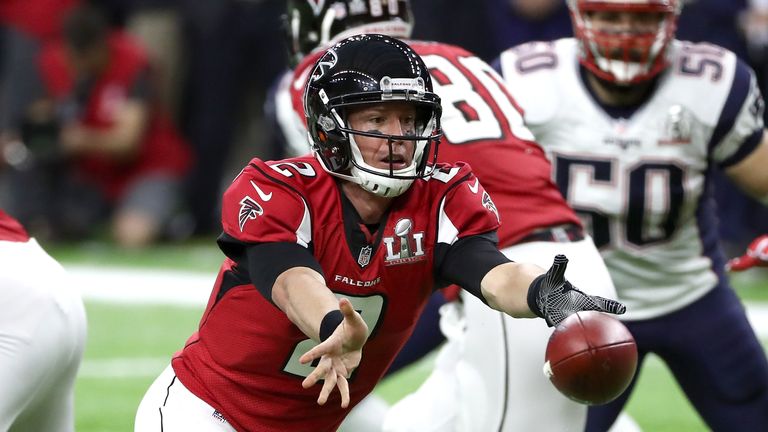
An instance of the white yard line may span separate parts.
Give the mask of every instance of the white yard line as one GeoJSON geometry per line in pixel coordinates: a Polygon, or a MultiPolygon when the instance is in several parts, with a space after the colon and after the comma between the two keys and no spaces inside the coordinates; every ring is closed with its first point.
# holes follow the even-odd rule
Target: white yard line
{"type": "Polygon", "coordinates": [[[170,357],[121,357],[117,358],[91,359],[84,359],[78,372],[78,378],[93,379],[120,378],[148,378],[158,376],[168,365],[170,361],[170,357]]]}
{"type": "Polygon", "coordinates": [[[174,270],[138,269],[127,269],[123,268],[82,266],[69,265],[65,266],[74,282],[80,289],[84,299],[91,301],[98,301],[118,303],[164,304],[187,306],[205,306],[217,275],[174,270]]]}

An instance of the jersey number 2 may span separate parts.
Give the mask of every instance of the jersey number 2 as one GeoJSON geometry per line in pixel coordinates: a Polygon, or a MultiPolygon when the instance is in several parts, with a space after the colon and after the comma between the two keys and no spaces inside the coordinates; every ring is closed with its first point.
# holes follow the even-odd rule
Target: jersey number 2
{"type": "MultiPolygon", "coordinates": [[[[337,298],[345,297],[349,299],[354,309],[358,311],[368,327],[368,337],[374,331],[382,318],[384,299],[381,295],[361,296],[342,295],[337,293],[337,298]]],[[[283,371],[302,377],[306,377],[313,371],[316,364],[301,364],[298,359],[305,353],[318,344],[315,341],[308,338],[297,343],[293,350],[291,355],[283,368],[283,371]]]]}

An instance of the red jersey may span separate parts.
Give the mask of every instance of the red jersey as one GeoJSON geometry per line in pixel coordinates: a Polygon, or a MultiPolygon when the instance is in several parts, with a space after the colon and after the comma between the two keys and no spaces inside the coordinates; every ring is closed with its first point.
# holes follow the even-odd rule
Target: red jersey
{"type": "MultiPolygon", "coordinates": [[[[225,234],[244,244],[268,242],[287,242],[307,247],[322,267],[327,286],[339,296],[347,297],[366,322],[370,333],[360,364],[349,381],[352,407],[371,392],[411,333],[423,308],[435,287],[435,274],[440,265],[434,254],[437,243],[451,245],[460,238],[492,231],[498,228],[498,217],[493,203],[467,165],[442,166],[428,179],[416,180],[404,194],[394,199],[389,211],[373,236],[348,215],[338,182],[312,156],[265,163],[256,158],[242,171],[225,193],[222,204],[222,221],[225,234]]],[[[172,361],[175,374],[188,389],[219,411],[237,430],[266,431],[335,431],[348,411],[341,408],[339,392],[334,391],[324,406],[316,405],[319,387],[304,390],[300,384],[313,367],[298,363],[299,357],[315,345],[286,315],[260,293],[236,260],[225,259],[198,330],[172,361]]]]}
{"type": "MultiPolygon", "coordinates": [[[[106,155],[83,155],[78,158],[78,169],[84,176],[103,188],[107,197],[114,199],[120,196],[127,185],[138,177],[151,172],[160,172],[179,177],[188,169],[191,158],[191,151],[172,125],[168,116],[150,102],[150,120],[143,137],[138,155],[132,162],[116,161],[106,155]]],[[[148,58],[143,48],[125,33],[115,32],[109,37],[110,61],[108,68],[96,80],[78,118],[83,125],[95,129],[106,129],[113,126],[115,108],[128,98],[134,84],[149,67],[148,58]]],[[[67,64],[64,43],[57,42],[46,47],[40,55],[39,62],[44,83],[50,96],[62,103],[72,98],[75,86],[74,78],[67,64]]]]}
{"type": "Polygon", "coordinates": [[[29,239],[29,235],[20,223],[6,213],[0,210],[0,241],[27,242],[29,239]]]}
{"type": "MultiPolygon", "coordinates": [[[[580,225],[579,219],[565,201],[551,177],[551,165],[542,149],[525,126],[520,111],[497,72],[488,64],[462,48],[441,43],[417,41],[408,41],[409,45],[422,57],[432,76],[434,92],[440,96],[443,110],[441,122],[444,134],[439,147],[438,157],[440,162],[453,163],[460,161],[467,162],[493,198],[503,220],[498,232],[500,248],[512,245],[537,229],[567,223],[580,225]]],[[[293,83],[290,87],[293,108],[303,120],[303,90],[309,73],[316,60],[325,51],[317,51],[305,58],[295,70],[293,83]]]]}

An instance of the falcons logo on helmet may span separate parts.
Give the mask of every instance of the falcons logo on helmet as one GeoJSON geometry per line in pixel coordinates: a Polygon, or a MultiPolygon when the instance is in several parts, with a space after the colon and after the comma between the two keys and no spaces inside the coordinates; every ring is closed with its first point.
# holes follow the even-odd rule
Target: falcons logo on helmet
{"type": "Polygon", "coordinates": [[[264,213],[264,211],[260,204],[253,199],[249,196],[245,196],[240,202],[239,219],[239,225],[241,232],[242,232],[247,221],[255,219],[264,213]]]}

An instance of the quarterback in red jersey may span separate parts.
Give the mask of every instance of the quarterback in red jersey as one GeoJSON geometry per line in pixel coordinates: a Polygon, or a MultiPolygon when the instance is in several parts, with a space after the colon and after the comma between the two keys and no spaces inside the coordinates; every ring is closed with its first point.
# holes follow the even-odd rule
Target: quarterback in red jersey
{"type": "Polygon", "coordinates": [[[225,193],[222,208],[224,232],[218,242],[226,258],[198,330],[146,393],[137,413],[136,431],[217,430],[283,431],[288,430],[335,431],[350,409],[371,391],[410,334],[432,290],[453,282],[462,286],[493,308],[518,317],[541,316],[552,326],[579,309],[623,313],[623,305],[608,299],[587,295],[564,280],[566,257],[558,256],[547,274],[539,266],[512,262],[497,250],[495,240],[499,219],[495,204],[466,164],[435,164],[441,117],[440,99],[432,90],[432,81],[422,59],[405,43],[384,35],[363,35],[347,38],[327,50],[314,65],[305,91],[304,104],[315,156],[266,163],[254,158],[225,193]],[[310,387],[323,380],[319,394],[310,387]]]}
{"type": "Polygon", "coordinates": [[[17,220],[0,210],[0,304],[2,308],[0,315],[0,333],[2,337],[2,348],[0,352],[0,380],[2,387],[0,394],[0,430],[59,431],[74,431],[74,388],[76,376],[84,350],[86,337],[86,320],[84,307],[77,288],[69,281],[63,267],[46,253],[17,220]]]}
{"type": "MultiPolygon", "coordinates": [[[[529,261],[545,267],[556,253],[566,253],[574,262],[568,278],[589,289],[589,293],[614,298],[615,290],[606,268],[591,238],[583,232],[579,219],[566,202],[551,178],[551,166],[545,154],[523,122],[520,111],[499,75],[488,64],[462,48],[448,44],[405,39],[411,48],[421,56],[430,72],[435,93],[441,97],[443,113],[441,121],[443,132],[438,160],[445,163],[467,162],[492,198],[503,221],[498,231],[499,245],[509,259],[529,261]]],[[[538,320],[514,320],[489,309],[480,301],[464,292],[461,301],[443,307],[440,327],[448,338],[433,375],[419,391],[397,404],[386,416],[373,404],[360,406],[368,413],[356,413],[345,421],[343,431],[377,431],[383,421],[387,431],[439,431],[467,423],[474,430],[516,431],[521,430],[556,431],[579,429],[586,421],[586,407],[562,396],[540,372],[550,328],[538,320]],[[464,379],[459,371],[469,371],[480,379],[464,379]],[[478,409],[465,410],[470,405],[482,400],[478,409]],[[548,415],[550,409],[559,412],[556,416],[548,415]]],[[[318,7],[308,0],[288,1],[289,41],[297,67],[281,84],[275,99],[278,121],[291,150],[299,154],[307,148],[302,90],[311,69],[323,50],[317,49],[351,34],[382,33],[395,37],[409,38],[412,25],[409,1],[399,0],[380,6],[380,2],[338,1],[318,7]]],[[[428,334],[429,322],[423,322],[415,335],[428,334]]],[[[436,346],[420,337],[418,346],[436,346]]]]}

